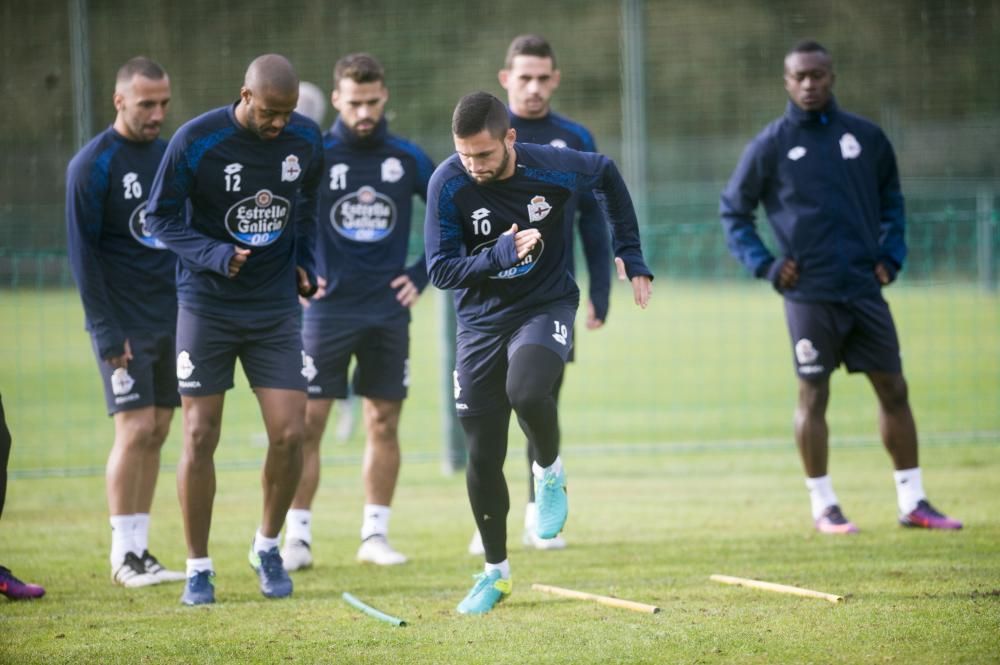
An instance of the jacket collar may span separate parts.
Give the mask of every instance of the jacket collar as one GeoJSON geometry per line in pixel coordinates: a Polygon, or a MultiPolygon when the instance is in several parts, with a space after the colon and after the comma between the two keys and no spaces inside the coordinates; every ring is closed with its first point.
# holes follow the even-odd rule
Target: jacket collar
{"type": "Polygon", "coordinates": [[[829,125],[839,110],[835,99],[832,95],[827,105],[822,109],[818,111],[807,111],[800,108],[790,100],[787,103],[785,115],[792,123],[799,125],[829,125]]]}
{"type": "Polygon", "coordinates": [[[362,138],[353,133],[342,120],[339,115],[330,131],[335,138],[351,147],[364,148],[370,148],[382,144],[385,140],[388,133],[387,121],[384,115],[377,124],[373,132],[367,136],[362,138]]]}

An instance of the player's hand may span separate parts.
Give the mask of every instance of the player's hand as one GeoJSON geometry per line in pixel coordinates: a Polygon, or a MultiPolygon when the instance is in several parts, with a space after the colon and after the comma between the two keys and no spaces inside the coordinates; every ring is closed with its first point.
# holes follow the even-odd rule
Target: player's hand
{"type": "Polygon", "coordinates": [[[234,246],[234,254],[230,259],[228,267],[228,277],[232,279],[236,277],[247,260],[252,250],[234,246]]]}
{"type": "Polygon", "coordinates": [[[634,302],[644,310],[647,306],[652,294],[652,281],[650,277],[644,275],[631,278],[631,282],[633,290],[634,302]]]}
{"type": "Polygon", "coordinates": [[[778,274],[777,284],[779,291],[783,291],[792,288],[796,285],[799,278],[799,273],[796,262],[791,259],[785,259],[778,274]]]}
{"type": "Polygon", "coordinates": [[[513,224],[509,230],[504,234],[507,235],[513,234],[515,242],[515,247],[517,254],[519,260],[527,256],[541,238],[541,234],[539,230],[535,228],[531,228],[521,231],[518,230],[517,224],[513,224]]]}
{"type": "Polygon", "coordinates": [[[318,289],[318,286],[310,282],[308,274],[303,268],[296,266],[297,276],[297,287],[300,298],[308,298],[314,296],[318,289]]]}
{"type": "Polygon", "coordinates": [[[124,353],[118,356],[113,356],[105,359],[107,363],[116,369],[121,368],[126,368],[127,370],[128,363],[133,357],[130,346],[130,342],[127,338],[124,343],[124,353]]]}
{"type": "Polygon", "coordinates": [[[319,300],[325,295],[326,291],[325,288],[328,282],[321,276],[317,276],[317,287],[315,292],[311,297],[307,298],[300,295],[299,298],[300,303],[303,308],[308,308],[311,304],[310,300],[319,300]]]}
{"type": "Polygon", "coordinates": [[[408,275],[403,274],[398,276],[390,282],[391,288],[397,289],[396,296],[397,301],[403,306],[408,308],[413,306],[417,301],[420,295],[419,291],[408,275]]]}
{"type": "Polygon", "coordinates": [[[883,263],[880,262],[875,265],[875,273],[879,283],[883,286],[888,285],[891,281],[890,273],[883,263]]]}
{"type": "Polygon", "coordinates": [[[604,320],[596,318],[595,308],[592,301],[588,300],[587,304],[587,308],[586,329],[593,330],[601,328],[604,324],[604,320]]]}

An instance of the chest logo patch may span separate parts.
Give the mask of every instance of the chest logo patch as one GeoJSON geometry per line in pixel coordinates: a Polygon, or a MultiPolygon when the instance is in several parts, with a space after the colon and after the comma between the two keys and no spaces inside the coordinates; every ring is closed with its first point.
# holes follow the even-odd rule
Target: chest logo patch
{"type": "Polygon", "coordinates": [[[299,158],[293,154],[289,154],[282,163],[281,170],[281,182],[292,182],[296,180],[301,173],[301,167],[299,163],[299,158]]]}
{"type": "Polygon", "coordinates": [[[143,202],[134,209],[129,218],[129,230],[133,237],[141,244],[147,248],[157,250],[162,250],[166,249],[166,245],[148,231],[145,220],[146,216],[146,202],[143,202]]]}
{"type": "Polygon", "coordinates": [[[546,218],[552,210],[552,206],[547,202],[544,196],[536,195],[531,200],[527,207],[529,220],[530,222],[535,223],[539,222],[546,218]]]}
{"type": "Polygon", "coordinates": [[[400,160],[395,157],[389,157],[381,163],[381,179],[383,182],[394,183],[399,181],[405,173],[404,169],[400,160]]]}
{"type": "Polygon", "coordinates": [[[788,151],[787,156],[791,161],[797,161],[803,157],[807,152],[806,148],[802,146],[795,146],[788,151]]]}
{"type": "Polygon", "coordinates": [[[390,236],[395,227],[397,215],[395,204],[391,198],[366,185],[355,192],[345,195],[336,201],[330,211],[330,221],[333,227],[341,236],[356,242],[378,242],[390,236]]]}
{"type": "Polygon", "coordinates": [[[550,141],[549,144],[550,145],[557,148],[567,148],[567,143],[562,139],[557,138],[550,141]]]}
{"type": "Polygon", "coordinates": [[[846,133],[840,138],[839,143],[843,159],[856,159],[861,153],[862,149],[860,144],[854,136],[850,133],[846,133]]]}
{"type": "Polygon", "coordinates": [[[225,219],[226,228],[230,235],[242,243],[252,246],[263,246],[270,245],[278,239],[288,224],[291,205],[287,198],[273,195],[270,190],[262,189],[253,196],[245,198],[237,202],[227,211],[225,219]]]}

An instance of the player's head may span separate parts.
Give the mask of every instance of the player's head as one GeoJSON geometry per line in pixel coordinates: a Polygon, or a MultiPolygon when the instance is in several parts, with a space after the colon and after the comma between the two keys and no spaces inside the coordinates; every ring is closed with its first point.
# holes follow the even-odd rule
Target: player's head
{"type": "Polygon", "coordinates": [[[798,43],[786,54],[784,61],[784,86],[792,102],[801,109],[808,111],[817,111],[826,107],[832,95],[832,89],[835,78],[831,56],[824,47],[815,41],[806,40],[798,43]]]}
{"type": "Polygon", "coordinates": [[[549,113],[551,97],[558,87],[560,80],[560,72],[557,67],[555,55],[548,41],[539,35],[527,34],[516,37],[511,43],[507,52],[504,67],[498,75],[501,86],[507,91],[508,103],[512,112],[521,118],[541,118],[549,113]]]}
{"type": "Polygon", "coordinates": [[[289,119],[297,104],[299,91],[299,79],[292,65],[285,57],[278,54],[266,54],[258,57],[252,61],[246,72],[243,86],[240,91],[241,101],[237,109],[237,118],[249,129],[262,139],[267,140],[276,138],[288,123],[289,119]]]}
{"type": "Polygon", "coordinates": [[[505,105],[494,96],[485,92],[475,92],[464,96],[458,103],[453,114],[452,129],[455,148],[467,172],[479,184],[484,184],[508,177],[513,173],[514,165],[510,158],[517,132],[510,126],[510,120],[505,105]]]}
{"type": "Polygon", "coordinates": [[[160,134],[171,96],[169,77],[160,65],[148,58],[140,56],[128,60],[117,72],[113,102],[117,112],[114,127],[119,134],[132,141],[147,142],[155,140],[160,134]]]}
{"type": "Polygon", "coordinates": [[[333,82],[332,103],[340,115],[341,120],[355,136],[363,138],[371,135],[383,116],[388,98],[388,90],[385,85],[383,67],[374,57],[366,53],[352,53],[338,60],[334,68],[333,82]]]}
{"type": "Polygon", "coordinates": [[[327,101],[325,95],[319,87],[308,81],[301,81],[299,85],[299,95],[297,104],[295,111],[307,117],[315,122],[319,125],[322,125],[327,107],[327,101]]]}

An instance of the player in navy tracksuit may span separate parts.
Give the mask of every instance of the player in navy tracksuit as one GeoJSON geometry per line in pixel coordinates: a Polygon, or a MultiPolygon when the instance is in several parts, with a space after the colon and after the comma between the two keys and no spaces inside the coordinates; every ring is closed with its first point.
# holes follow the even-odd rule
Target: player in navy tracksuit
{"type": "Polygon", "coordinates": [[[184,451],[178,469],[178,485],[188,544],[188,583],[181,601],[190,605],[215,602],[208,539],[215,485],[213,457],[219,438],[225,391],[232,387],[237,356],[257,397],[269,437],[269,447],[263,470],[264,511],[249,554],[265,597],[285,597],[293,591],[291,581],[283,568],[277,545],[280,530],[300,476],[306,393],[298,297],[315,291],[312,252],[315,231],[316,193],[322,170],[322,146],[319,126],[294,112],[298,93],[298,78],[289,61],[277,54],[259,56],[249,65],[238,103],[208,112],[183,125],[170,142],[151,194],[147,220],[152,231],[180,257],[178,279],[177,371],[185,421],[184,451]]]}
{"type": "Polygon", "coordinates": [[[130,60],[118,70],[113,101],[117,112],[114,123],[86,144],[68,165],[66,206],[67,248],[104,387],[107,409],[115,423],[115,440],[107,463],[106,478],[112,536],[110,560],[113,581],[129,588],[185,579],[182,573],[166,570],[148,550],[149,515],[160,465],[160,452],[168,433],[174,410],[179,404],[174,359],[174,332],[177,312],[175,278],[176,256],[149,232],[144,221],[147,197],[167,144],[159,136],[171,94],[169,77],[158,64],[142,56],[130,60]]]}
{"type": "Polygon", "coordinates": [[[384,113],[388,95],[381,63],[366,53],[352,53],[335,64],[332,101],[340,116],[324,137],[325,167],[321,185],[317,247],[317,276],[322,289],[308,304],[303,321],[303,340],[310,369],[303,474],[288,517],[283,558],[287,570],[311,565],[311,505],[318,485],[320,469],[319,447],[333,401],[348,397],[348,365],[354,355],[353,393],[363,397],[363,411],[367,433],[364,469],[365,502],[357,560],[382,565],[402,564],[407,558],[390,546],[387,538],[391,503],[400,467],[398,423],[409,380],[409,311],[428,282],[423,255],[410,266],[406,266],[414,194],[426,199],[427,186],[434,164],[419,147],[389,133],[384,113]]]}
{"type": "Polygon", "coordinates": [[[467,483],[471,506],[485,547],[486,569],[457,610],[463,613],[483,613],[511,592],[510,571],[506,548],[506,519],[510,500],[502,469],[506,453],[508,423],[512,407],[537,456],[533,465],[538,513],[537,535],[545,540],[559,534],[567,515],[565,475],[559,455],[559,428],[554,390],[572,345],[572,325],[580,294],[568,268],[570,250],[564,210],[576,191],[596,191],[614,228],[615,254],[622,259],[633,286],[635,301],[645,308],[651,291],[651,274],[643,261],[634,209],[623,181],[613,162],[598,154],[518,143],[504,104],[488,93],[473,93],[461,99],[453,115],[452,129],[457,153],[438,166],[430,182],[425,229],[425,248],[430,281],[439,288],[454,290],[458,325],[454,401],[470,447],[467,483]]]}
{"type": "Polygon", "coordinates": [[[827,471],[828,433],[825,414],[829,396],[829,375],[843,362],[850,372],[865,372],[878,396],[882,439],[894,463],[900,521],[905,526],[956,529],[962,524],[939,513],[926,501],[919,468],[916,431],[903,376],[896,327],[880,290],[894,280],[906,257],[904,205],[892,146],[875,124],[839,109],[832,95],[833,72],[830,54],[816,42],[801,42],[785,57],[785,86],[791,98],[784,116],[768,125],[747,147],[721,198],[721,215],[730,251],[754,276],[769,280],[784,297],[786,315],[799,382],[799,398],[794,430],[806,473],[815,527],[822,533],[854,533],[858,528],[842,514],[827,471]],[[762,202],[781,251],[777,258],[763,245],[754,225],[754,209],[762,202]]]}

